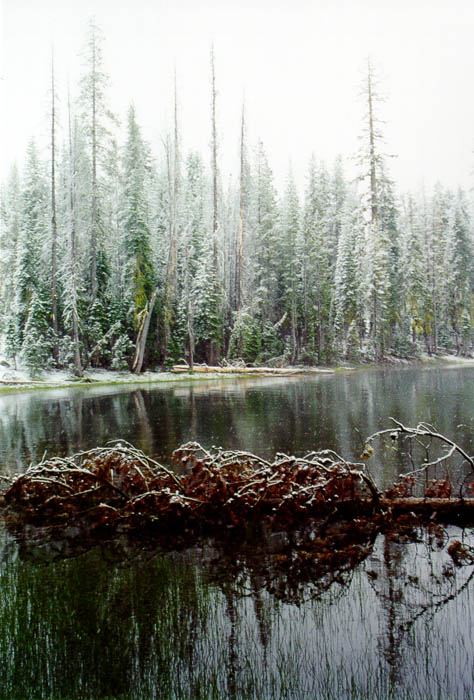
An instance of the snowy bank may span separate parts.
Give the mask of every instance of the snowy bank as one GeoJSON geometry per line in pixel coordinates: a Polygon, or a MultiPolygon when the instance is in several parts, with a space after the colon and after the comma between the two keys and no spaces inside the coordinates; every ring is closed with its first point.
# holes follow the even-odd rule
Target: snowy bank
{"type": "MultiPolygon", "coordinates": [[[[28,390],[112,385],[199,381],[200,382],[242,376],[238,371],[232,372],[230,368],[226,368],[226,372],[219,371],[195,372],[183,372],[177,373],[161,371],[148,371],[137,374],[127,372],[102,369],[92,369],[84,371],[84,376],[80,378],[75,377],[72,373],[66,370],[43,371],[39,377],[32,378],[25,369],[15,369],[0,357],[0,393],[28,390]]],[[[388,364],[394,367],[408,367],[416,365],[448,366],[452,367],[467,366],[474,366],[474,358],[466,358],[453,355],[433,356],[423,355],[417,360],[400,360],[390,359],[388,364]]],[[[328,370],[313,368],[286,368],[288,375],[302,374],[331,373],[335,371],[354,371],[386,366],[387,364],[375,365],[342,366],[328,370]]],[[[249,367],[247,376],[252,376],[252,371],[249,367]]],[[[255,376],[266,376],[259,373],[255,372],[255,376]]],[[[283,374],[286,369],[282,368],[283,374]]]]}

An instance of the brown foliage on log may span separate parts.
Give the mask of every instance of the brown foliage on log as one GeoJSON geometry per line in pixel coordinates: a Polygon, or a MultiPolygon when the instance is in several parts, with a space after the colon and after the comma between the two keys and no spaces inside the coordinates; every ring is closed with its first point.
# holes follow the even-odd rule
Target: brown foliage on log
{"type": "Polygon", "coordinates": [[[63,522],[73,517],[85,517],[95,526],[107,524],[135,528],[145,524],[157,525],[161,527],[202,525],[245,528],[253,521],[265,517],[276,527],[289,527],[309,516],[324,517],[345,507],[357,512],[357,505],[369,502],[375,508],[380,495],[369,476],[360,469],[361,465],[350,465],[330,451],[311,453],[301,458],[278,454],[272,463],[246,452],[220,450],[208,451],[196,443],[189,443],[174,451],[173,460],[187,473],[179,476],[129,445],[117,443],[109,447],[99,448],[67,458],[53,458],[29,469],[13,481],[2,495],[8,510],[28,522],[63,522]]]}
{"type": "MultiPolygon", "coordinates": [[[[422,498],[413,498],[414,474],[425,471],[423,467],[406,475],[382,496],[363,464],[349,463],[331,450],[312,452],[301,458],[279,454],[270,462],[248,452],[214,449],[209,451],[193,441],[180,447],[173,453],[173,460],[184,474],[180,476],[127,443],[123,441],[65,458],[52,458],[30,468],[11,482],[2,495],[8,512],[21,523],[64,524],[78,518],[93,530],[134,530],[146,527],[176,532],[180,530],[234,528],[245,530],[253,524],[265,523],[272,530],[290,530],[316,518],[322,533],[329,521],[367,517],[387,522],[397,514],[412,512],[421,518],[428,518],[438,511],[449,518],[464,510],[471,518],[474,502],[463,498],[451,499],[453,488],[449,478],[427,481],[422,498]]],[[[397,428],[398,432],[417,437],[421,434],[440,437],[424,425],[418,429],[397,428]]],[[[448,446],[450,455],[457,452],[471,460],[455,443],[441,436],[448,446]]],[[[369,438],[369,446],[374,438],[390,431],[383,431],[369,438]]],[[[441,463],[439,459],[429,465],[441,463]]]]}

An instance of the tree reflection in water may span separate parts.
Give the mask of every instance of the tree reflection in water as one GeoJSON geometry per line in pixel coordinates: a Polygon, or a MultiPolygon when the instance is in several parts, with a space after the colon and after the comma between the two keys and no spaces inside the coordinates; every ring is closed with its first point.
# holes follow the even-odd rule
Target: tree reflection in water
{"type": "Polygon", "coordinates": [[[226,537],[199,539],[161,537],[147,540],[123,537],[107,543],[80,542],[75,531],[59,541],[37,541],[31,528],[19,542],[3,534],[4,563],[0,575],[0,685],[3,698],[47,698],[51,700],[115,698],[199,700],[247,699],[404,698],[409,699],[444,698],[465,700],[473,695],[474,616],[468,599],[472,591],[474,531],[454,527],[407,530],[379,536],[372,527],[360,528],[356,541],[350,540],[350,524],[341,529],[333,525],[322,541],[310,529],[289,533],[262,533],[259,542],[226,537]]]}

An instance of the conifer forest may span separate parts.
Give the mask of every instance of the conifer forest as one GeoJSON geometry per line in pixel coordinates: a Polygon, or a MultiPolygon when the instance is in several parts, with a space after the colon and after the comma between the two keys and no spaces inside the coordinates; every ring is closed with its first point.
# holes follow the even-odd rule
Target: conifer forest
{"type": "Polygon", "coordinates": [[[300,192],[290,171],[283,187],[277,188],[263,141],[248,142],[245,104],[235,144],[239,152],[239,172],[230,180],[222,169],[218,116],[217,56],[209,52],[209,149],[206,153],[186,152],[181,139],[178,89],[170,98],[173,117],[163,141],[148,144],[132,103],[121,123],[111,110],[107,89],[109,77],[104,68],[105,46],[100,29],[91,22],[88,30],[82,80],[66,94],[58,89],[52,60],[48,93],[47,147],[39,147],[37,135],[33,133],[24,161],[1,187],[0,332],[2,353],[11,365],[26,367],[33,376],[44,369],[68,368],[79,377],[85,369],[95,367],[134,371],[167,368],[178,362],[214,364],[240,362],[250,365],[325,365],[442,354],[472,355],[474,347],[474,215],[472,193],[438,186],[421,193],[398,193],[390,177],[390,164],[380,112],[380,86],[374,65],[368,60],[361,92],[365,110],[355,178],[346,176],[342,156],[329,165],[309,153],[305,189],[300,192]]]}

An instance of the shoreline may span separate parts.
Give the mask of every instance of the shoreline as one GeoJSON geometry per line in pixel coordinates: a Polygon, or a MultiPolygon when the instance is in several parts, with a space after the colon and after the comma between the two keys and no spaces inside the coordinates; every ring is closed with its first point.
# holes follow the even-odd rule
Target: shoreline
{"type": "Polygon", "coordinates": [[[474,358],[466,358],[449,355],[435,357],[425,356],[412,359],[388,358],[382,362],[353,365],[336,365],[332,367],[287,367],[277,374],[270,367],[267,374],[262,367],[253,372],[251,367],[244,373],[237,368],[234,373],[230,367],[227,372],[213,372],[211,367],[208,371],[175,373],[171,371],[161,372],[153,372],[149,371],[136,375],[130,372],[121,372],[110,370],[94,369],[85,372],[85,376],[81,379],[73,378],[68,372],[59,370],[46,373],[42,379],[30,379],[20,372],[5,367],[4,378],[0,375],[0,395],[41,390],[80,388],[142,384],[201,382],[240,378],[261,378],[314,376],[383,369],[399,369],[415,367],[425,367],[456,366],[465,367],[474,366],[474,358]],[[12,372],[18,377],[11,377],[12,372]]]}

